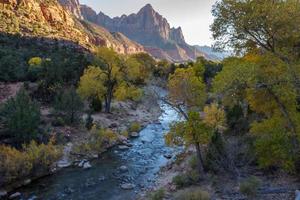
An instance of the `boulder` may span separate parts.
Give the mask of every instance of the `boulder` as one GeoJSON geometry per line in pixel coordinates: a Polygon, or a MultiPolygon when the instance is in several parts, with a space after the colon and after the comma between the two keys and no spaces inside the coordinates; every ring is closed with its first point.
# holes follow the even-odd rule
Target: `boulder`
{"type": "Polygon", "coordinates": [[[18,192],[11,194],[9,197],[9,199],[13,199],[18,198],[22,195],[21,194],[20,192],[18,192]]]}
{"type": "Polygon", "coordinates": [[[30,184],[31,183],[31,179],[26,179],[23,183],[25,186],[30,184]]]}
{"type": "Polygon", "coordinates": [[[119,168],[121,172],[127,172],[128,171],[128,167],[124,165],[119,168]]]}
{"type": "Polygon", "coordinates": [[[168,159],[171,159],[172,157],[172,155],[170,154],[164,154],[164,157],[168,159]]]}
{"type": "Polygon", "coordinates": [[[92,167],[90,163],[89,162],[85,162],[83,165],[83,169],[88,169],[92,167]]]}
{"type": "Polygon", "coordinates": [[[0,199],[1,199],[6,196],[7,196],[8,192],[7,194],[7,191],[3,190],[0,190],[0,199]]]}
{"type": "Polygon", "coordinates": [[[133,133],[130,133],[130,137],[135,138],[139,137],[139,133],[135,132],[131,132],[133,133]]]}
{"type": "Polygon", "coordinates": [[[135,188],[135,185],[130,183],[123,183],[125,184],[121,184],[120,188],[121,186],[121,189],[127,190],[131,190],[135,188]]]}
{"type": "Polygon", "coordinates": [[[126,145],[119,145],[118,148],[120,150],[128,150],[130,148],[126,145]]]}
{"type": "Polygon", "coordinates": [[[57,167],[60,168],[66,168],[71,166],[72,165],[71,162],[70,162],[66,160],[60,160],[59,162],[58,160],[57,167]]]}

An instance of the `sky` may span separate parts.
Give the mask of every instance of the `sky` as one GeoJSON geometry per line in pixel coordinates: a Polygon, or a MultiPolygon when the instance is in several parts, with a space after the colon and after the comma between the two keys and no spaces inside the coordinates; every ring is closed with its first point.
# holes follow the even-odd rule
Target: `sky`
{"type": "Polygon", "coordinates": [[[93,8],[97,13],[100,11],[111,17],[121,16],[123,14],[127,15],[132,13],[136,13],[144,6],[148,3],[152,5],[154,9],[166,18],[172,27],[176,27],[181,26],[184,35],[187,42],[192,45],[208,45],[210,46],[213,42],[210,30],[209,29],[210,24],[213,22],[213,18],[211,14],[212,5],[217,1],[215,0],[80,0],[80,4],[85,4],[93,8]]]}

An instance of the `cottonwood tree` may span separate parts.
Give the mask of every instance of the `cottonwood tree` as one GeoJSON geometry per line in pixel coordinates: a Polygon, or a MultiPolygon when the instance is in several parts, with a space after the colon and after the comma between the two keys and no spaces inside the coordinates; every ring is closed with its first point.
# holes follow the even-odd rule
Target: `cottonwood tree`
{"type": "Polygon", "coordinates": [[[109,113],[111,110],[111,102],[115,96],[118,100],[132,99],[137,100],[142,94],[141,90],[139,89],[133,84],[141,78],[142,71],[140,68],[140,63],[132,58],[124,58],[123,56],[119,55],[111,49],[105,48],[104,47],[98,49],[95,55],[93,66],[89,66],[85,71],[83,75],[80,80],[78,91],[81,96],[86,99],[97,98],[101,101],[103,99],[105,103],[105,112],[109,113]],[[131,66],[133,68],[131,71],[131,66]]]}
{"type": "Polygon", "coordinates": [[[204,165],[201,150],[201,144],[208,143],[210,137],[212,133],[212,129],[211,129],[203,123],[200,117],[199,111],[203,108],[206,98],[205,84],[203,82],[201,77],[198,77],[196,71],[192,67],[185,69],[176,69],[175,73],[169,77],[168,85],[169,93],[168,100],[164,100],[171,106],[179,113],[184,117],[185,121],[176,123],[172,126],[170,132],[166,136],[166,142],[169,144],[176,144],[183,143],[187,145],[194,144],[197,154],[198,162],[198,166],[199,172],[203,173],[204,165]]]}

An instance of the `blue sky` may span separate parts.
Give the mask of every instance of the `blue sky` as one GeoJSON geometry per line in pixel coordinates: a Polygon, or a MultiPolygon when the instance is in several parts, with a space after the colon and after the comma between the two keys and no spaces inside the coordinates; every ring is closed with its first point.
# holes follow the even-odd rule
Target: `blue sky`
{"type": "Polygon", "coordinates": [[[169,21],[170,25],[176,27],[181,26],[183,30],[184,35],[187,42],[192,45],[210,45],[213,43],[209,29],[209,25],[213,22],[211,11],[212,6],[217,0],[80,0],[80,3],[88,5],[98,12],[101,11],[108,15],[112,17],[119,16],[123,14],[129,14],[138,12],[143,6],[149,3],[154,7],[154,9],[164,16],[169,21]]]}

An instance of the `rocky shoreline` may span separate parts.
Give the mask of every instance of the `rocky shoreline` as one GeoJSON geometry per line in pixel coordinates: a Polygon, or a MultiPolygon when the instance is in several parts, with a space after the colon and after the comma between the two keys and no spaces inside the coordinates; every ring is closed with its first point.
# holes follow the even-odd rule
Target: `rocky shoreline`
{"type": "MultiPolygon", "coordinates": [[[[126,149],[131,147],[130,138],[140,137],[138,133],[133,133],[127,137],[119,134],[117,142],[106,147],[103,151],[96,154],[86,155],[80,154],[82,155],[75,154],[72,150],[74,144],[78,144],[80,142],[84,142],[86,138],[86,131],[70,127],[64,128],[62,129],[66,131],[69,138],[70,136],[70,140],[64,147],[63,156],[61,160],[54,164],[52,168],[49,172],[15,182],[0,189],[0,199],[12,199],[22,196],[18,189],[28,185],[35,181],[44,177],[52,175],[65,168],[72,167],[78,167],[84,169],[88,169],[92,167],[90,162],[93,160],[98,159],[101,154],[116,146],[121,150],[126,148],[126,149]]],[[[139,122],[142,129],[149,124],[158,122],[158,119],[162,112],[159,106],[155,95],[151,95],[150,89],[147,87],[145,90],[145,95],[139,103],[129,102],[117,102],[113,103],[113,114],[99,113],[93,114],[94,122],[99,123],[105,128],[109,128],[119,132],[128,129],[131,122],[139,122]]],[[[44,116],[49,114],[48,110],[44,111],[44,116]]],[[[129,187],[128,185],[124,185],[125,189],[129,187]]]]}

